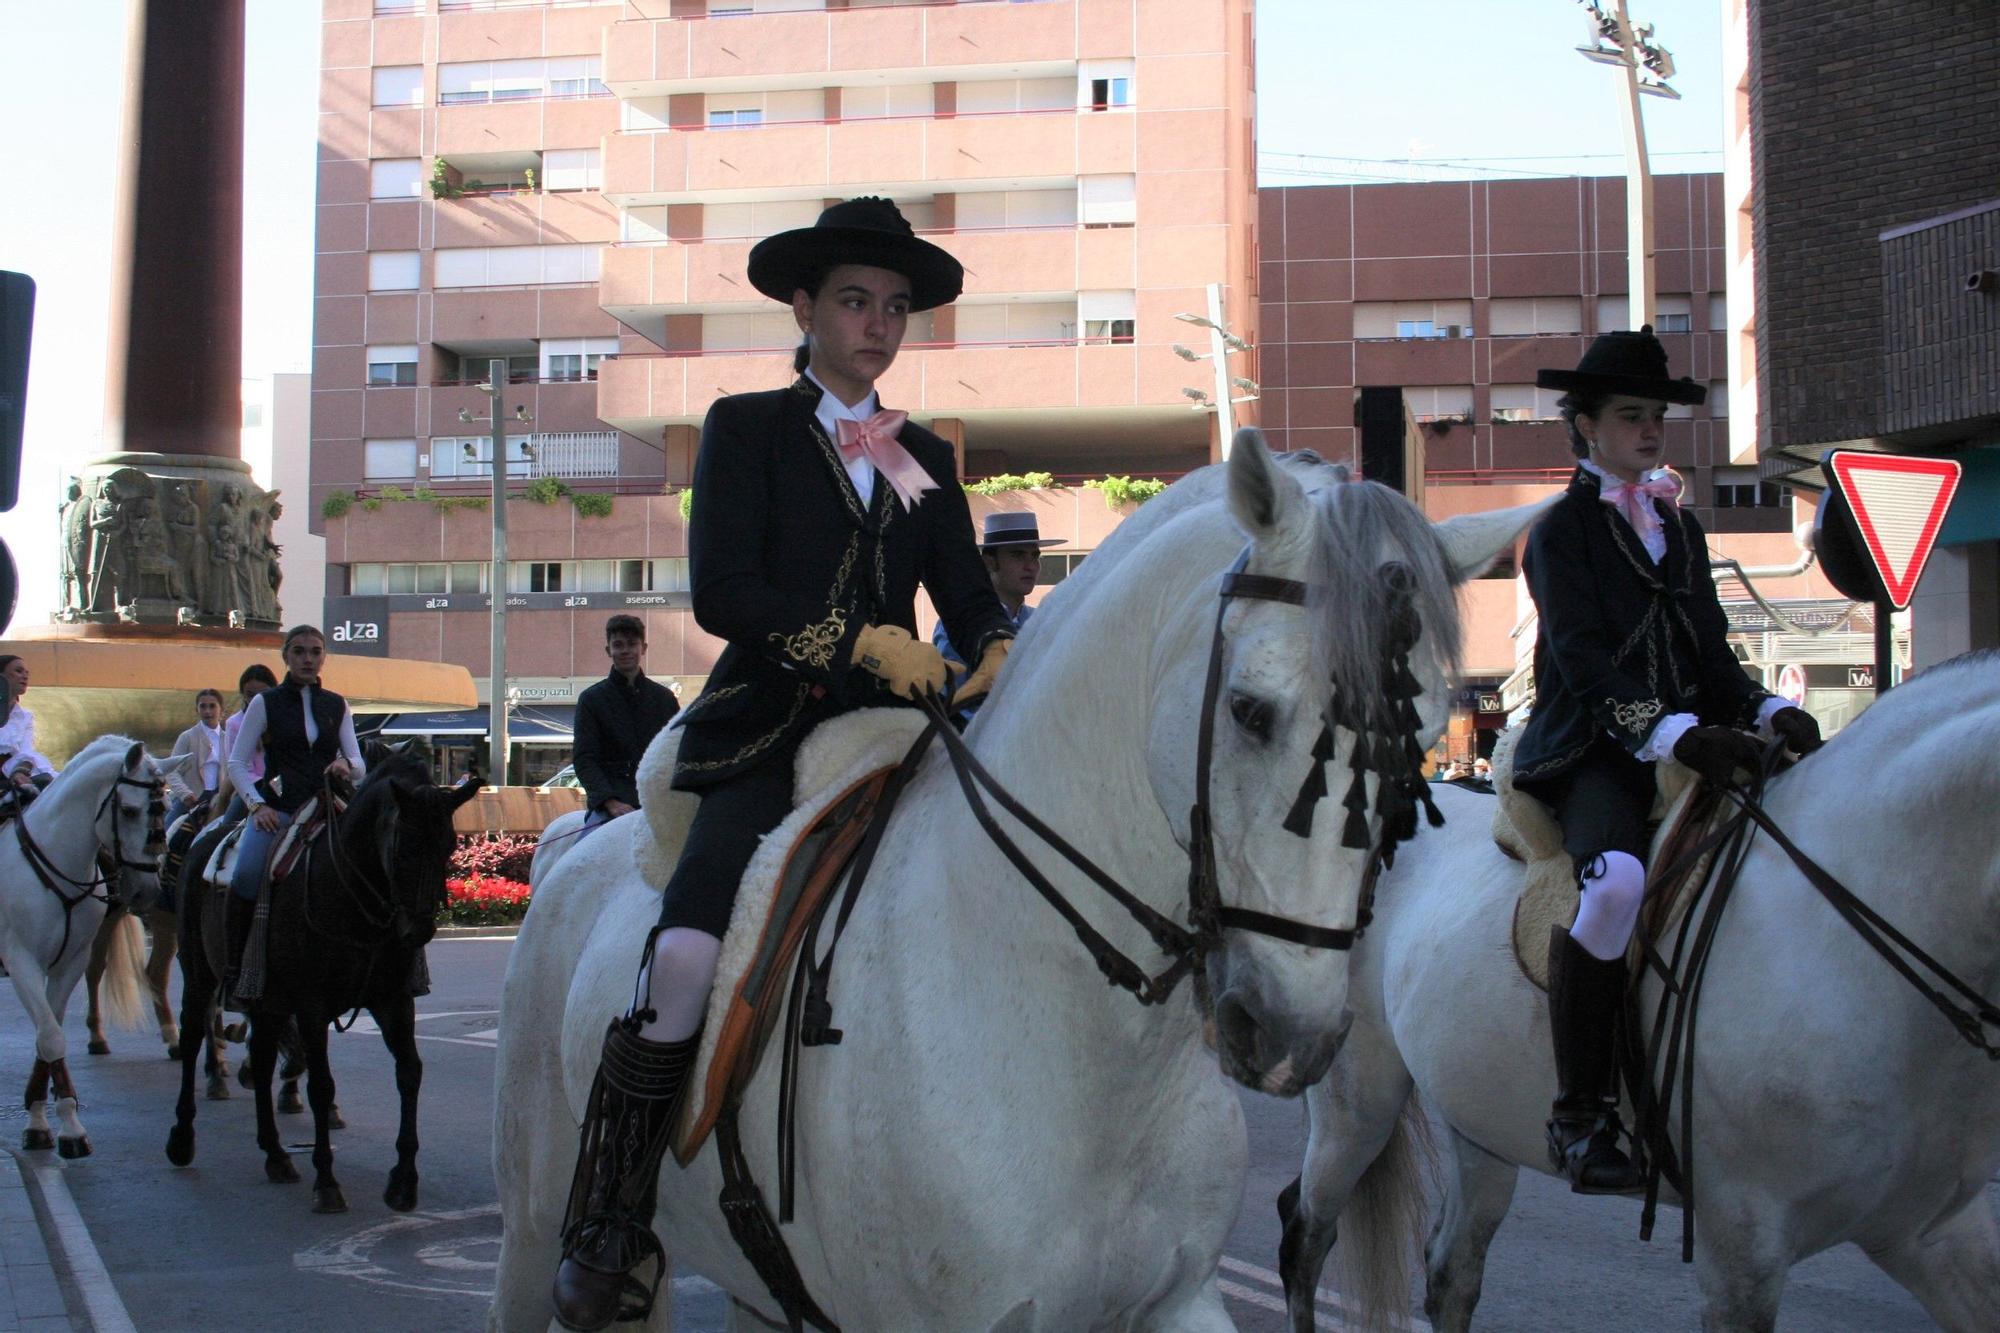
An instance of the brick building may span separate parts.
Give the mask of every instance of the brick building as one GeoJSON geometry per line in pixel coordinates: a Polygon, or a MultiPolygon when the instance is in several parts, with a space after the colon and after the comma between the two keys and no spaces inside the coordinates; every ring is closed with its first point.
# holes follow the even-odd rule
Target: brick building
{"type": "Polygon", "coordinates": [[[1757,289],[1754,334],[1760,401],[1759,444],[1765,474],[1818,486],[1820,457],[1836,448],[1954,456],[1965,466],[1965,479],[1912,606],[1913,661],[1920,668],[1970,648],[2000,646],[2000,197],[2000,105],[1992,96],[1988,66],[2000,39],[2000,8],[1980,0],[1914,0],[1887,12],[1832,0],[1727,0],[1725,15],[1748,49],[1735,97],[1732,136],[1746,134],[1751,148],[1751,228],[1757,289]]]}

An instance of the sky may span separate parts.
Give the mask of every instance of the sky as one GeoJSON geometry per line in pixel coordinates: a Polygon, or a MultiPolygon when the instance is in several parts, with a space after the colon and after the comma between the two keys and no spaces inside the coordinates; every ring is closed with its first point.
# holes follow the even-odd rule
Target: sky
{"type": "MultiPolygon", "coordinates": [[[[1574,53],[1587,31],[1576,0],[1257,0],[1260,184],[1267,186],[1407,180],[1620,173],[1624,164],[1613,71],[1574,53]]],[[[19,505],[0,524],[22,574],[16,626],[44,623],[55,606],[58,568],[56,510],[66,476],[101,451],[108,264],[120,126],[125,4],[120,0],[0,0],[0,118],[16,187],[0,217],[0,268],[27,273],[39,284],[19,505]]],[[[243,374],[254,379],[310,367],[319,15],[318,0],[247,0],[243,374]]],[[[1631,0],[1634,21],[1651,22],[1676,59],[1681,102],[1644,98],[1648,141],[1657,174],[1721,169],[1720,0],[1631,0]]]]}

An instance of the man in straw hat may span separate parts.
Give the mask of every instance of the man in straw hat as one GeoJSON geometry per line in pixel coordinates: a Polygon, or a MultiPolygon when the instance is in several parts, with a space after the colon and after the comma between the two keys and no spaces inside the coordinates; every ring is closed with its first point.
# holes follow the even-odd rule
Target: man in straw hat
{"type": "MultiPolygon", "coordinates": [[[[1042,549],[1061,544],[1057,539],[1040,539],[1036,514],[1026,511],[987,514],[983,520],[980,550],[994,590],[1017,633],[1035,611],[1024,599],[1033,591],[1039,577],[1042,549]]],[[[951,641],[942,618],[933,631],[933,645],[944,655],[957,683],[968,673],[965,656],[951,641]]],[[[975,698],[955,712],[961,726],[977,711],[982,700],[975,698]]]]}
{"type": "Polygon", "coordinates": [[[1549,1000],[1559,1091],[1547,1127],[1551,1163],[1581,1193],[1619,1193],[1639,1185],[1637,1172],[1621,1145],[1614,1043],[1626,984],[1625,957],[1644,891],[1656,762],[1670,757],[1721,782],[1761,761],[1761,747],[1746,727],[1782,737],[1800,754],[1820,746],[1812,717],[1757,687],[1734,656],[1708,561],[1705,533],[1690,511],[1679,508],[1680,479],[1662,464],[1666,406],[1701,403],[1707,391],[1691,380],[1670,378],[1666,350],[1648,327],[1596,337],[1574,371],[1542,370],[1537,386],[1565,390],[1560,406],[1579,463],[1561,500],[1533,527],[1523,563],[1539,616],[1534,662],[1536,700],[1514,758],[1514,784],[1552,807],[1576,866],[1582,901],[1573,925],[1550,931],[1549,1000]]]}
{"type": "Polygon", "coordinates": [[[815,725],[856,708],[902,702],[944,687],[947,670],[936,648],[914,638],[916,585],[922,581],[952,636],[977,662],[961,697],[990,690],[1014,633],[982,567],[950,445],[880,404],[873,386],[895,360],[910,314],[954,301],[964,281],[960,262],[919,237],[889,200],[861,197],[826,208],[815,226],[768,237],[749,253],[751,285],[791,307],[804,338],[789,388],[723,397],[708,411],[695,470],[689,540],[694,618],[728,644],[702,694],[685,709],[673,784],[702,798],[645,946],[633,1010],[610,1025],[589,1109],[554,1291],[559,1320],[570,1329],[599,1330],[619,1318],[643,1318],[657,1295],[630,1272],[661,1250],[650,1230],[658,1173],[691,1068],[738,882],[758,843],[791,810],[795,748],[815,725]]]}

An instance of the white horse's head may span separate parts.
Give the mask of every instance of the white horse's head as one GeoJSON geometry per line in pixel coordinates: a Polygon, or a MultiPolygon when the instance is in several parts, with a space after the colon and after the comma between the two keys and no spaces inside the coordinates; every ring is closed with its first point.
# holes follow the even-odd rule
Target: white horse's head
{"type": "Polygon", "coordinates": [[[1363,889],[1371,859],[1414,833],[1420,807],[1429,805],[1418,766],[1446,722],[1461,638],[1455,589],[1509,547],[1544,505],[1431,523],[1406,497],[1304,453],[1274,460],[1255,431],[1244,431],[1234,444],[1222,497],[1201,486],[1219,504],[1166,506],[1148,536],[1196,567],[1173,614],[1199,621],[1198,649],[1159,662],[1146,766],[1156,795],[1184,841],[1191,806],[1206,801],[1223,931],[1206,964],[1222,1063],[1237,1080],[1273,1093],[1295,1094],[1324,1074],[1346,1033],[1350,934],[1365,927],[1363,889]],[[1251,580],[1220,605],[1212,552],[1239,551],[1251,580]],[[1198,791],[1196,728],[1212,729],[1207,792],[1198,791]],[[1219,674],[1210,711],[1202,713],[1212,654],[1219,674]]]}
{"type": "Polygon", "coordinates": [[[44,807],[64,826],[75,827],[88,820],[100,856],[107,862],[107,874],[114,882],[114,900],[140,915],[149,910],[159,898],[159,862],[165,851],[165,782],[163,769],[140,742],[122,736],[105,735],[78,752],[36,804],[35,813],[40,815],[44,807]]]}

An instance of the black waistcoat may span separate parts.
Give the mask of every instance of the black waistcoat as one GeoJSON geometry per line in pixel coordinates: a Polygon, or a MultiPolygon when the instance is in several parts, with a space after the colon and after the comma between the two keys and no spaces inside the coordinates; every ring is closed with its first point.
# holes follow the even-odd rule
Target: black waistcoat
{"type": "Polygon", "coordinates": [[[340,752],[340,728],[348,708],[343,697],[319,686],[312,687],[311,698],[318,739],[309,743],[305,726],[303,690],[288,676],[280,685],[264,692],[265,729],[264,734],[265,776],[257,784],[258,796],[283,814],[295,811],[322,788],[326,768],[340,752]]]}

